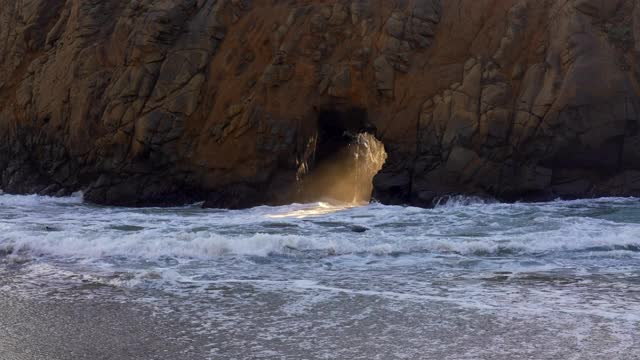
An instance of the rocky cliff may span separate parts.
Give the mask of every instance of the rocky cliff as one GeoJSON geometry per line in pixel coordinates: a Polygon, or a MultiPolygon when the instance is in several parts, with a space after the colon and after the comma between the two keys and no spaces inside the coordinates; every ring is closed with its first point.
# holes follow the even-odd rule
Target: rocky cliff
{"type": "Polygon", "coordinates": [[[633,0],[0,0],[0,188],[7,192],[61,195],[83,189],[87,200],[103,204],[130,205],[171,204],[207,199],[210,206],[237,207],[291,201],[301,180],[313,172],[316,158],[339,148],[342,133],[372,132],[385,145],[388,160],[374,181],[374,197],[383,202],[430,206],[436,198],[452,194],[488,196],[504,200],[527,200],[608,195],[640,195],[640,4],[633,0]]]}

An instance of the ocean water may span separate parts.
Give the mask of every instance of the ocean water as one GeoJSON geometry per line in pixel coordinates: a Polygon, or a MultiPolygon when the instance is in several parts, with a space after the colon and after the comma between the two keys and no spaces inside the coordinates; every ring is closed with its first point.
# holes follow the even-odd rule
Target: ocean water
{"type": "MultiPolygon", "coordinates": [[[[154,316],[170,324],[163,342],[180,344],[178,352],[146,357],[147,351],[105,354],[102,358],[271,359],[640,359],[640,199],[614,198],[529,204],[499,204],[464,198],[452,199],[432,209],[376,205],[357,206],[325,203],[301,204],[234,211],[202,209],[198,206],[134,209],[103,207],[83,203],[81,197],[58,198],[0,195],[0,299],[43,305],[44,311],[30,320],[36,324],[60,303],[87,313],[111,303],[140,311],[141,321],[154,316]]],[[[47,355],[47,346],[16,332],[17,324],[0,318],[0,348],[9,359],[76,358],[63,346],[57,345],[59,355],[47,355]],[[33,348],[29,356],[20,354],[20,347],[33,348]]],[[[83,346],[70,341],[68,347],[83,346]]]]}

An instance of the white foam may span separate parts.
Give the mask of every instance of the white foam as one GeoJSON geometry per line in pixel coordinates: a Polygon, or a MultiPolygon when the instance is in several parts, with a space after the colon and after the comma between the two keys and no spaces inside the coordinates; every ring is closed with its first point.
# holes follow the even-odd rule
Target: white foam
{"type": "Polygon", "coordinates": [[[83,201],[83,192],[77,192],[67,197],[56,197],[36,195],[13,195],[0,193],[0,207],[14,206],[15,207],[35,207],[45,205],[74,204],[81,204],[83,201]]]}
{"type": "Polygon", "coordinates": [[[486,199],[478,197],[457,195],[457,196],[446,197],[438,200],[435,204],[435,208],[449,208],[466,207],[472,205],[477,205],[494,204],[497,202],[492,199],[486,199]]]}
{"type": "MultiPolygon", "coordinates": [[[[429,210],[407,207],[391,207],[375,204],[358,208],[324,204],[299,204],[283,207],[262,207],[244,211],[214,211],[195,208],[141,209],[95,208],[83,205],[79,197],[59,198],[1,195],[0,203],[5,206],[0,212],[0,249],[31,252],[35,254],[97,258],[109,256],[129,256],[151,258],[163,256],[209,258],[230,255],[266,256],[276,254],[296,256],[308,251],[318,251],[334,254],[366,253],[380,255],[399,253],[452,253],[468,256],[514,256],[558,253],[572,251],[591,251],[591,256],[626,256],[637,253],[640,246],[640,224],[615,222],[605,219],[563,214],[576,203],[565,202],[539,205],[519,204],[492,204],[446,207],[429,210]],[[362,226],[368,231],[356,234],[349,229],[351,225],[362,226]],[[516,221],[524,212],[527,217],[521,222],[516,221]],[[282,230],[269,226],[275,222],[282,230]],[[78,206],[63,207],[69,204],[78,206]]],[[[626,198],[621,204],[629,203],[626,198]]]]}
{"type": "MultiPolygon", "coordinates": [[[[109,300],[129,291],[111,291],[115,288],[135,288],[136,302],[171,303],[188,310],[191,321],[206,324],[208,331],[230,334],[239,329],[265,328],[265,313],[285,328],[288,335],[294,328],[318,329],[321,325],[333,329],[338,321],[353,323],[374,318],[383,319],[390,314],[451,311],[457,322],[469,313],[491,314],[511,324],[516,317],[538,322],[542,319],[562,329],[566,320],[610,325],[622,345],[633,343],[640,318],[640,287],[637,283],[640,254],[640,205],[636,199],[605,199],[555,202],[540,204],[502,204],[460,199],[432,209],[371,204],[362,208],[324,203],[272,207],[266,206],[237,211],[205,210],[196,207],[137,209],[98,207],[83,204],[81,197],[63,198],[0,195],[0,288],[0,292],[25,293],[30,297],[101,296],[109,300]],[[333,313],[330,309],[341,309],[345,313],[333,313]]],[[[589,336],[576,330],[577,341],[588,342],[589,336]]]]}

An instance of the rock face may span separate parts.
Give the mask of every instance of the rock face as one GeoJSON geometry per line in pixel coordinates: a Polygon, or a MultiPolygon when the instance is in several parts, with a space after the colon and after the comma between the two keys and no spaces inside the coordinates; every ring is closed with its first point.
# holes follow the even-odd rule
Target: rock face
{"type": "Polygon", "coordinates": [[[374,133],[385,145],[389,157],[374,181],[374,197],[383,202],[430,206],[435,199],[452,194],[490,196],[505,200],[529,200],[614,195],[640,195],[640,3],[636,0],[83,0],[0,0],[0,188],[7,192],[62,195],[81,189],[90,202],[119,205],[166,205],[206,199],[209,206],[238,207],[290,201],[301,178],[313,170],[313,159],[321,151],[322,129],[329,122],[345,131],[374,133]]]}

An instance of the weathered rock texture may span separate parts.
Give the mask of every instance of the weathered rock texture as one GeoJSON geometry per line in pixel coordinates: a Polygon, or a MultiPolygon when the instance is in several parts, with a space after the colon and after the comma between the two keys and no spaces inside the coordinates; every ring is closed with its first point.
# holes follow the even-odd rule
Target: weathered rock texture
{"type": "Polygon", "coordinates": [[[342,126],[349,131],[374,131],[386,147],[389,159],[375,180],[374,196],[383,202],[431,205],[434,199],[453,193],[495,197],[507,200],[640,194],[640,5],[635,0],[61,0],[0,0],[0,187],[6,192],[60,194],[82,189],[87,199],[98,203],[125,205],[171,204],[208,198],[210,206],[236,207],[288,201],[300,178],[313,169],[322,113],[360,114],[358,120],[342,126]]]}

